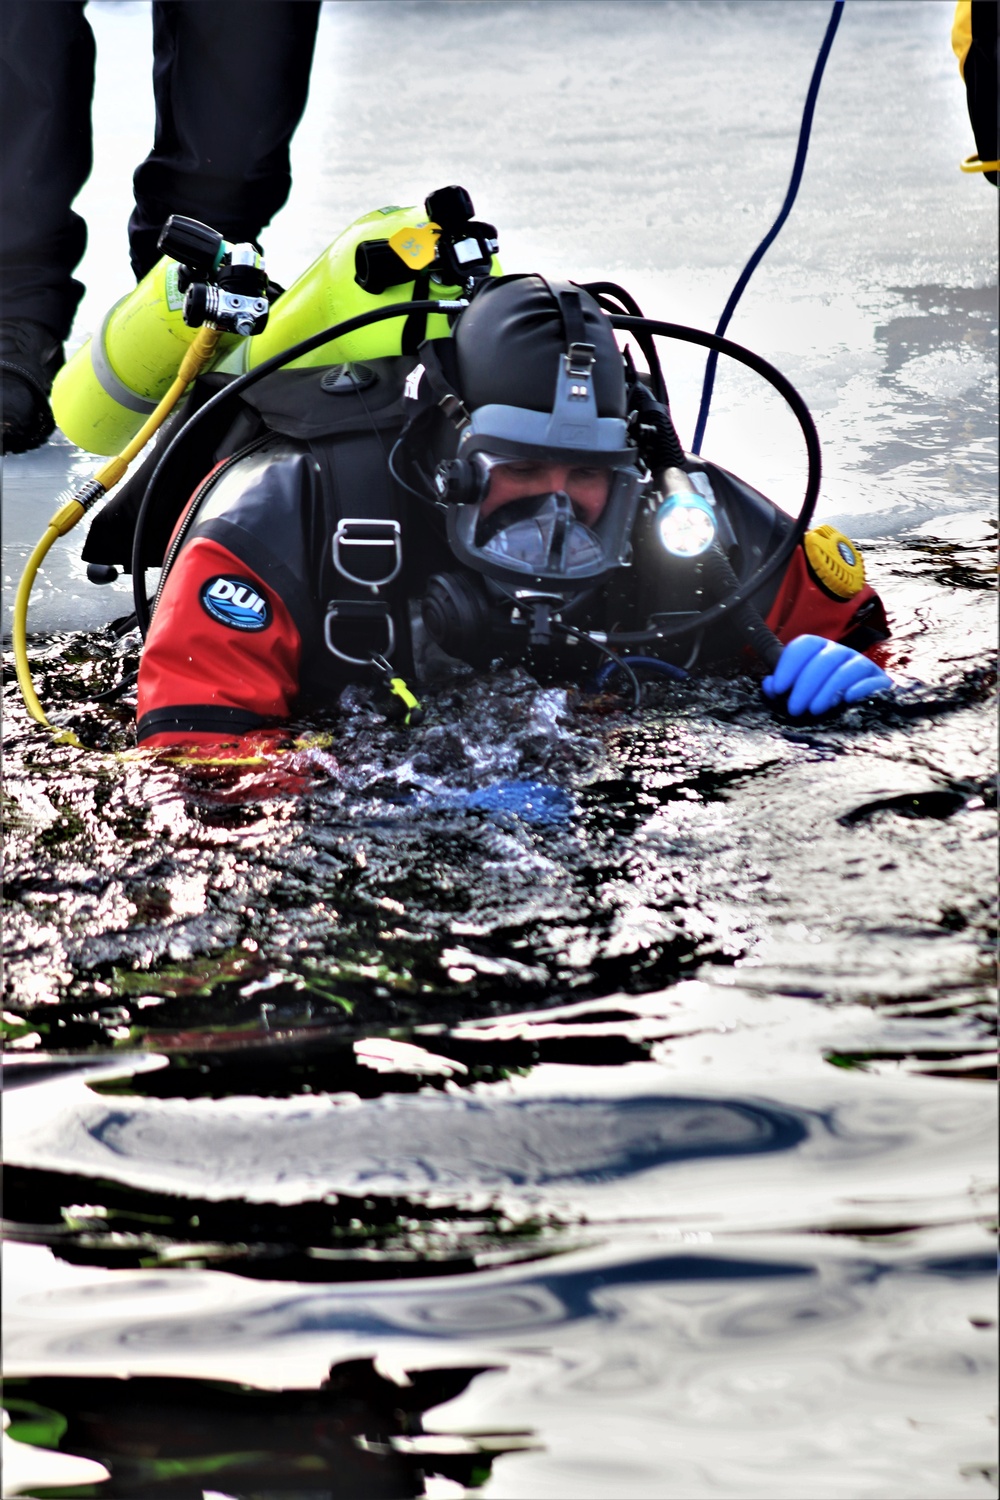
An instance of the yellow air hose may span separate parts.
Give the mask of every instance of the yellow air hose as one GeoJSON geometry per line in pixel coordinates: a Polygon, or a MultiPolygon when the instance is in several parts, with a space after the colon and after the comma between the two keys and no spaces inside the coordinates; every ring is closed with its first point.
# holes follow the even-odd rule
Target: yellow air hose
{"type": "Polygon", "coordinates": [[[47,718],[34,691],[28,660],[26,629],[29,598],[38,569],[54,542],[69,532],[96,502],[104,497],[123,477],[132,461],[153,436],[193,381],[205,368],[214,356],[221,334],[213,328],[202,327],[184,355],[173,383],[137,434],[118,455],[112,458],[63,505],[51,519],[45,532],[29,557],[18,586],[13,615],[13,645],[18,683],[27,709],[33,719],[56,735],[56,743],[85,748],[72,731],[57,731],[47,718]]]}

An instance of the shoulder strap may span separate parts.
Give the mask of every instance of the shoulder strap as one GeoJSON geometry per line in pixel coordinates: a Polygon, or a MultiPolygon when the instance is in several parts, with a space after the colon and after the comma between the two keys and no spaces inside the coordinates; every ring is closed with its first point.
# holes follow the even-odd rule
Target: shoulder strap
{"type": "MultiPolygon", "coordinates": [[[[406,318],[401,335],[401,351],[404,355],[416,353],[426,336],[427,311],[411,311],[406,318]]],[[[427,299],[430,286],[430,272],[423,272],[415,279],[411,300],[420,301],[427,299]]]]}
{"type": "Polygon", "coordinates": [[[325,652],[324,666],[338,677],[353,676],[370,667],[374,655],[386,658],[404,675],[413,671],[405,577],[400,496],[389,472],[387,454],[377,433],[348,433],[331,440],[309,442],[309,449],[320,473],[323,496],[323,535],[313,539],[318,553],[317,587],[325,652]]]}

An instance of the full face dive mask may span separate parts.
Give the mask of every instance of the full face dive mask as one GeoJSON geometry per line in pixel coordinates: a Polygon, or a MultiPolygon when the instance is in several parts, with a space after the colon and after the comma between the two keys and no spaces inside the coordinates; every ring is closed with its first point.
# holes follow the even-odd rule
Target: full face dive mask
{"type": "MultiPolygon", "coordinates": [[[[529,276],[501,278],[478,292],[460,319],[453,338],[459,389],[439,402],[459,427],[457,453],[439,464],[435,476],[436,496],[457,570],[430,579],[422,613],[430,633],[448,652],[470,660],[493,655],[488,641],[516,650],[516,637],[534,646],[549,644],[553,634],[573,633],[559,616],[628,564],[636,511],[649,476],[628,436],[623,362],[609,322],[594,300],[580,289],[529,276]],[[499,505],[491,486],[501,465],[605,471],[604,505],[574,508],[570,494],[553,487],[550,473],[537,494],[513,485],[511,498],[499,505]]],[[[569,475],[561,481],[579,496],[569,475]]]]}
{"type": "Polygon", "coordinates": [[[513,597],[540,590],[568,598],[604,580],[628,562],[631,534],[641,493],[650,478],[627,441],[625,419],[599,416],[593,386],[594,345],[579,341],[558,357],[553,408],[549,413],[500,404],[478,407],[461,433],[457,458],[441,463],[435,476],[439,496],[447,505],[446,536],[457,561],[501,585],[513,597]],[[568,493],[557,491],[520,497],[483,516],[492,478],[499,467],[518,460],[607,470],[607,498],[599,516],[590,526],[577,516],[568,493]]]}

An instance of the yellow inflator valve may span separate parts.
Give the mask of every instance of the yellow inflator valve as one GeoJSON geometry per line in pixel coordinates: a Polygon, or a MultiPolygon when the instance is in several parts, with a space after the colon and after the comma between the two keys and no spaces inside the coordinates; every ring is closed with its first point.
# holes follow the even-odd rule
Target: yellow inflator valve
{"type": "Polygon", "coordinates": [[[834,596],[845,599],[853,597],[863,588],[865,581],[865,569],[861,554],[852,542],[842,533],[829,524],[806,532],[803,543],[809,566],[818,582],[834,596]]]}

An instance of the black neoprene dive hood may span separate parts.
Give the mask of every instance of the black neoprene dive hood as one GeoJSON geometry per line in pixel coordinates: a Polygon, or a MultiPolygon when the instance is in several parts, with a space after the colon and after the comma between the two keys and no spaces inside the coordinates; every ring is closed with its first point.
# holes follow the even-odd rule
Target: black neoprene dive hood
{"type": "MultiPolygon", "coordinates": [[[[566,354],[569,334],[554,289],[538,275],[511,275],[484,282],[460,318],[453,334],[462,398],[469,412],[486,405],[510,405],[548,413],[552,408],[557,357],[566,354]]],[[[580,337],[594,347],[593,384],[599,417],[625,418],[627,407],[624,366],[611,323],[592,296],[575,287],[582,320],[580,337]]]]}

